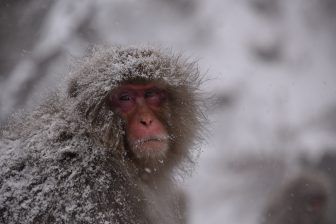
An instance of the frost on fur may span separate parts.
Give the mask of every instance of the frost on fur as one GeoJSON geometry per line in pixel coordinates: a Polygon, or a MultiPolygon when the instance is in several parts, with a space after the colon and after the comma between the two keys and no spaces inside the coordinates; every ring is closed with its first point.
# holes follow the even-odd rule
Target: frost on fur
{"type": "MultiPolygon", "coordinates": [[[[137,167],[131,164],[125,154],[123,122],[106,104],[106,97],[115,87],[124,82],[138,82],[155,80],[164,83],[171,92],[174,105],[180,105],[172,109],[173,121],[170,128],[175,129],[176,152],[172,152],[172,159],[161,164],[162,176],[167,175],[171,169],[189,160],[195,151],[190,151],[199,139],[202,118],[199,103],[198,89],[200,82],[198,69],[194,63],[189,63],[180,57],[154,49],[148,48],[98,47],[92,50],[89,55],[77,63],[67,76],[68,87],[66,91],[53,93],[33,113],[14,117],[0,132],[0,223],[145,223],[171,223],[171,219],[165,222],[165,218],[153,218],[154,214],[160,214],[162,209],[155,208],[156,204],[166,204],[151,199],[157,192],[143,183],[140,173],[151,173],[152,169],[145,167],[137,167]],[[178,123],[178,127],[173,125],[178,123]]],[[[174,210],[173,205],[165,210],[174,210]]],[[[159,167],[157,172],[161,172],[159,167]]]]}

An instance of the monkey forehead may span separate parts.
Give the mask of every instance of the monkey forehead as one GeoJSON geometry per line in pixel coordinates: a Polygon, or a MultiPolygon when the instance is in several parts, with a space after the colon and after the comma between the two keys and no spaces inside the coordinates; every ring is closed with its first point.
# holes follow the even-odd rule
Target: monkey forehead
{"type": "Polygon", "coordinates": [[[157,82],[148,81],[147,83],[130,83],[126,82],[122,84],[120,84],[122,85],[115,90],[123,91],[121,90],[127,90],[142,91],[154,88],[160,88],[164,89],[164,85],[157,82]]]}
{"type": "Polygon", "coordinates": [[[198,69],[195,63],[182,60],[180,56],[175,56],[172,54],[165,53],[161,50],[154,49],[149,47],[133,47],[125,48],[118,46],[120,47],[104,47],[106,48],[97,47],[92,50],[92,53],[84,58],[77,68],[74,68],[71,76],[77,83],[78,88],[79,87],[83,86],[82,91],[90,91],[87,87],[91,86],[94,88],[101,90],[108,91],[121,84],[128,81],[135,82],[144,81],[142,82],[155,81],[160,81],[172,86],[194,86],[199,84],[199,74],[198,69]]]}

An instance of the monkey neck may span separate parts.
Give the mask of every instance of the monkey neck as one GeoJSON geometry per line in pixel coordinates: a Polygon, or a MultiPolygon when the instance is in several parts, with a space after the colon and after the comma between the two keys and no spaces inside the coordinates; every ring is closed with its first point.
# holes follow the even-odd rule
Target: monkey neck
{"type": "Polygon", "coordinates": [[[148,173],[148,171],[141,169],[143,170],[139,170],[138,177],[139,175],[140,180],[148,185],[153,186],[158,186],[162,184],[160,183],[167,182],[167,180],[170,180],[170,176],[166,173],[163,174],[158,172],[148,173]]]}
{"type": "Polygon", "coordinates": [[[172,182],[171,173],[171,168],[168,164],[167,161],[163,162],[150,160],[145,160],[136,158],[133,154],[124,148],[121,150],[117,150],[122,152],[122,151],[127,153],[123,154],[119,154],[119,160],[121,160],[126,164],[127,172],[140,182],[144,184],[153,189],[158,188],[168,182],[172,182]]]}
{"type": "Polygon", "coordinates": [[[143,183],[149,187],[150,188],[157,189],[155,188],[160,188],[163,184],[171,181],[170,172],[166,169],[154,169],[153,167],[149,168],[148,166],[139,166],[139,164],[135,164],[133,160],[127,160],[130,164],[128,167],[130,171],[128,172],[132,172],[135,177],[139,182],[143,183]]]}
{"type": "Polygon", "coordinates": [[[129,153],[127,153],[123,159],[127,164],[129,174],[130,173],[135,176],[135,178],[139,179],[140,181],[149,185],[157,185],[161,182],[164,182],[168,180],[166,179],[171,179],[170,177],[171,171],[170,167],[166,166],[166,164],[161,162],[157,162],[149,160],[145,161],[141,159],[137,159],[133,154],[129,153]]]}

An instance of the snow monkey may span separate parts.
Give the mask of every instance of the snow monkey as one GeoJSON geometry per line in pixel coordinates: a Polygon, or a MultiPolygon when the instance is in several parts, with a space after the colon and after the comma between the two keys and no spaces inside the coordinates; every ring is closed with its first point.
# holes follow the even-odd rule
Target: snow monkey
{"type": "Polygon", "coordinates": [[[268,206],[264,216],[263,224],[325,224],[329,223],[327,220],[327,213],[329,201],[328,200],[330,196],[329,191],[330,184],[327,178],[320,173],[314,172],[309,173],[303,173],[298,176],[286,184],[280,192],[276,195],[268,206]]]}
{"type": "Polygon", "coordinates": [[[1,131],[0,137],[0,223],[20,223],[24,224],[53,223],[119,223],[123,224],[164,223],[181,223],[183,219],[179,207],[179,200],[174,182],[176,175],[189,171],[199,147],[201,136],[201,127],[204,120],[202,113],[199,86],[201,82],[200,74],[196,65],[164,51],[145,47],[119,47],[98,47],[94,49],[74,67],[68,75],[67,88],[61,88],[49,96],[43,104],[30,114],[13,117],[1,131]]]}

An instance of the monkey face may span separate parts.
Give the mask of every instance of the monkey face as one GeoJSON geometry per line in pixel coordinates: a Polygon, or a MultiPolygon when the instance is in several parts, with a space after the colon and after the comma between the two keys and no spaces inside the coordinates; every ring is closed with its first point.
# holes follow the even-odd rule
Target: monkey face
{"type": "Polygon", "coordinates": [[[159,159],[165,156],[169,147],[169,136],[165,126],[165,122],[161,121],[160,116],[164,109],[164,105],[167,104],[167,94],[165,89],[153,83],[146,84],[123,84],[112,93],[110,97],[110,101],[112,106],[120,115],[125,122],[126,126],[125,129],[127,144],[131,152],[138,158],[146,158],[159,159]]]}

